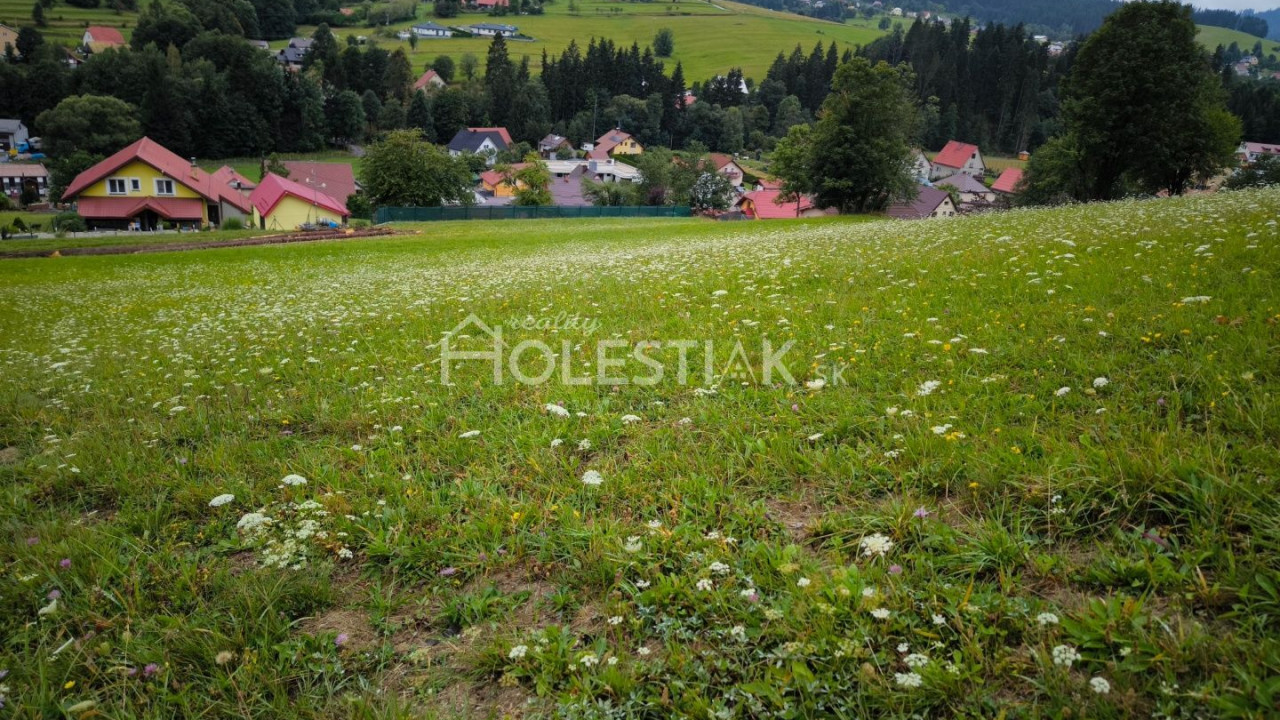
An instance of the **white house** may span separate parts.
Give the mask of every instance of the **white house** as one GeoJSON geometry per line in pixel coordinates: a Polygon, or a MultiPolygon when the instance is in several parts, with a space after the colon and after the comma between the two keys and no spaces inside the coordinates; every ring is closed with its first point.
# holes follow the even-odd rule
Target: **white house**
{"type": "Polygon", "coordinates": [[[932,165],[923,152],[917,150],[913,155],[911,171],[914,178],[918,184],[923,184],[928,182],[932,173],[932,165]]]}
{"type": "Polygon", "coordinates": [[[979,177],[985,173],[985,163],[977,146],[952,140],[947,143],[934,159],[931,168],[930,179],[937,180],[948,177],[957,173],[963,173],[979,177]]]}
{"type": "MultiPolygon", "coordinates": [[[[1271,144],[1250,142],[1246,141],[1241,143],[1237,150],[1237,158],[1245,165],[1249,165],[1257,161],[1260,157],[1267,156],[1280,156],[1280,144],[1271,144]]],[[[1,138],[4,133],[0,133],[1,138]]]]}
{"type": "Polygon", "coordinates": [[[413,34],[420,38],[451,38],[454,32],[450,29],[432,22],[425,23],[417,24],[412,27],[413,34]]]}
{"type": "Polygon", "coordinates": [[[510,37],[518,34],[518,26],[502,24],[482,23],[463,28],[475,35],[486,36],[491,37],[500,34],[506,37],[510,37]]]}

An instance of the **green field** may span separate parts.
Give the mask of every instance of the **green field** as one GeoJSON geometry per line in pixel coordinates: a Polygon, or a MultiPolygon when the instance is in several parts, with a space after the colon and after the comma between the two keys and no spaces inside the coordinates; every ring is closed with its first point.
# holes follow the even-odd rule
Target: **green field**
{"type": "Polygon", "coordinates": [[[1229,47],[1232,42],[1236,42],[1241,50],[1247,53],[1251,51],[1255,44],[1261,40],[1266,54],[1275,54],[1280,55],[1280,42],[1260,38],[1241,32],[1224,28],[1200,25],[1196,36],[1200,43],[1212,52],[1219,45],[1229,47]]]}
{"type": "MultiPolygon", "coordinates": [[[[578,15],[569,15],[567,1],[548,4],[545,15],[497,18],[468,13],[443,24],[464,25],[480,22],[499,22],[513,24],[536,41],[509,43],[509,50],[514,60],[528,55],[535,72],[543,50],[556,55],[575,39],[583,49],[591,38],[609,38],[622,45],[650,45],[659,28],[671,28],[675,41],[675,54],[665,61],[669,70],[682,61],[687,80],[705,80],[739,66],[747,76],[761,81],[778,51],[788,52],[799,43],[807,54],[818,41],[826,45],[835,41],[842,50],[871,41],[884,34],[864,19],[837,24],[730,2],[706,3],[688,0],[677,3],[626,3],[607,0],[581,0],[578,15]]],[[[450,54],[456,59],[469,51],[483,62],[490,40],[482,38],[458,39],[421,40],[411,54],[415,70],[424,68],[439,54],[450,54]]],[[[377,38],[381,46],[409,48],[409,43],[390,38],[377,38]]],[[[370,34],[369,29],[339,29],[337,34],[370,34]]],[[[430,19],[429,6],[424,4],[419,11],[421,19],[430,19]]],[[[391,26],[392,30],[413,25],[408,22],[391,26]]]]}
{"type": "MultiPolygon", "coordinates": [[[[110,3],[103,1],[104,7],[91,9],[79,8],[59,1],[54,7],[45,11],[48,28],[38,28],[47,41],[71,47],[79,46],[85,27],[92,25],[119,27],[127,39],[130,35],[138,14],[134,12],[119,12],[105,7],[110,3]]],[[[34,26],[31,16],[33,3],[26,0],[0,0],[0,23],[16,29],[22,26],[34,26]]]]}
{"type": "Polygon", "coordinates": [[[433,717],[1272,718],[1280,669],[1280,362],[1280,189],[914,222],[544,221],[416,225],[389,239],[143,255],[0,261],[0,673],[5,717],[429,718],[433,717]],[[500,383],[484,358],[439,364],[444,350],[493,351],[480,323],[502,327],[500,383]]]}

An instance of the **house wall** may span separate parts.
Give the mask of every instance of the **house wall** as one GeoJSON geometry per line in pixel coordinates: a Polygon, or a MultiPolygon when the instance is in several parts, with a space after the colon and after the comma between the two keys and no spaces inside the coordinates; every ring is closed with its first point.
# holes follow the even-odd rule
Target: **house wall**
{"type": "Polygon", "coordinates": [[[270,230],[293,230],[304,224],[331,221],[341,225],[344,218],[332,212],[287,194],[265,217],[265,222],[255,207],[253,213],[253,225],[270,230]]]}
{"type": "Polygon", "coordinates": [[[637,155],[643,153],[643,147],[631,137],[623,141],[610,150],[610,155],[637,155]]]}
{"type": "MultiPolygon", "coordinates": [[[[115,197],[139,199],[146,197],[172,197],[204,200],[203,196],[175,179],[169,177],[144,162],[135,160],[82,191],[80,196],[97,197],[115,197]],[[133,191],[131,183],[126,184],[126,194],[108,194],[108,179],[121,178],[128,180],[139,179],[140,187],[138,191],[133,191]],[[159,196],[154,189],[156,179],[174,179],[174,195],[159,196]]],[[[208,222],[208,211],[206,203],[202,210],[202,222],[208,222]]]]}
{"type": "Polygon", "coordinates": [[[950,198],[949,197],[944,200],[932,214],[931,217],[937,218],[954,216],[956,213],[955,207],[950,198]]]}

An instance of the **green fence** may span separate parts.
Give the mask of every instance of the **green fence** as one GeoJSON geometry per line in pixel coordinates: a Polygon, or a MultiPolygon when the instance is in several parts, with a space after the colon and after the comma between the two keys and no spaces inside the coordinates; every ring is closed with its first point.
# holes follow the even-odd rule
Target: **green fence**
{"type": "Polygon", "coordinates": [[[686,206],[587,206],[583,207],[565,206],[508,206],[384,207],[376,209],[374,217],[375,225],[390,222],[416,222],[439,221],[580,218],[653,217],[691,217],[691,208],[686,206]]]}

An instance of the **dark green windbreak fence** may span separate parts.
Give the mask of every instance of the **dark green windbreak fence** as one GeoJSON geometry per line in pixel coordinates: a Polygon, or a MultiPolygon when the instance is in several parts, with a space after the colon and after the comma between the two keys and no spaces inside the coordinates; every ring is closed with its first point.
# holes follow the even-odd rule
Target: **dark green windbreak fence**
{"type": "Polygon", "coordinates": [[[416,222],[439,221],[581,218],[657,217],[691,217],[691,208],[686,206],[587,206],[583,207],[563,206],[510,206],[480,206],[470,207],[460,206],[438,207],[383,207],[376,210],[374,217],[375,225],[390,222],[416,222]]]}

